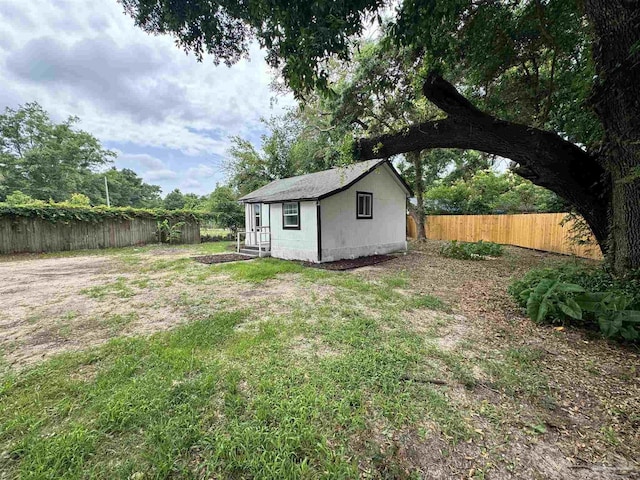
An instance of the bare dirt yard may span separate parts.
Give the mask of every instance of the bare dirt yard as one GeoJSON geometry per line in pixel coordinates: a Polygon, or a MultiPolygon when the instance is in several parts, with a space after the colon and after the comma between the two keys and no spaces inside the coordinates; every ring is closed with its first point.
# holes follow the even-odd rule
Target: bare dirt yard
{"type": "MultiPolygon", "coordinates": [[[[23,260],[18,256],[9,261],[0,262],[0,278],[4,279],[0,287],[0,345],[6,362],[13,368],[20,368],[62,352],[80,350],[103,343],[113,337],[146,334],[171,328],[189,320],[184,308],[192,299],[215,292],[214,298],[208,299],[212,310],[235,303],[263,305],[265,313],[292,298],[305,298],[305,291],[293,281],[279,279],[257,288],[251,284],[238,283],[225,274],[210,275],[196,264],[202,256],[194,256],[194,249],[158,247],[151,249],[125,249],[117,255],[66,256],[23,260]]],[[[217,255],[225,257],[230,254],[213,252],[217,255]]],[[[227,242],[212,247],[227,247],[227,242]]]]}
{"type": "Polygon", "coordinates": [[[565,257],[509,247],[504,257],[483,261],[464,261],[439,256],[439,242],[427,242],[392,260],[342,273],[307,268],[297,263],[265,259],[210,265],[195,262],[194,256],[227,253],[226,244],[188,247],[150,247],[76,256],[14,257],[0,260],[0,344],[2,375],[0,402],[0,477],[137,478],[476,478],[607,479],[640,478],[640,353],[634,348],[613,344],[586,332],[537,325],[524,317],[505,292],[508,283],[533,267],[571,260],[565,257]]]}

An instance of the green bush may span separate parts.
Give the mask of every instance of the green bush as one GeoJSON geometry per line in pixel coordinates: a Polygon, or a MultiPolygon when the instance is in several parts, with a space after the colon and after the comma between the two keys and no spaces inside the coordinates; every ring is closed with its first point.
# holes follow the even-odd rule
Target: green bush
{"type": "Polygon", "coordinates": [[[636,341],[640,340],[640,270],[621,278],[616,278],[603,268],[576,265],[568,263],[555,268],[534,269],[527,273],[522,279],[512,282],[508,291],[527,312],[528,317],[539,323],[547,323],[576,324],[586,328],[599,330],[603,335],[609,338],[636,341]]]}
{"type": "Polygon", "coordinates": [[[452,258],[474,260],[482,260],[489,256],[493,257],[502,255],[504,251],[504,247],[502,245],[491,242],[485,242],[481,240],[475,243],[465,242],[458,242],[454,240],[442,246],[440,250],[441,255],[452,258]]]}
{"type": "Polygon", "coordinates": [[[130,220],[134,218],[149,218],[161,221],[168,219],[172,221],[199,221],[210,218],[210,214],[206,212],[184,210],[140,209],[128,207],[108,207],[100,205],[95,207],[85,206],[75,206],[63,203],[17,205],[12,205],[0,203],[0,216],[19,218],[38,218],[55,223],[66,223],[73,221],[100,222],[106,220],[130,220]]]}

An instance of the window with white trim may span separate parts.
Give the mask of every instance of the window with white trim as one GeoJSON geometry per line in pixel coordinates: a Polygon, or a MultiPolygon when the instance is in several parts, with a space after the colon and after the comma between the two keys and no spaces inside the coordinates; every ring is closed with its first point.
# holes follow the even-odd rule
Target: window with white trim
{"type": "Polygon", "coordinates": [[[299,202],[288,202],[283,204],[283,229],[300,229],[300,207],[299,202]]]}
{"type": "Polygon", "coordinates": [[[372,193],[366,192],[357,192],[357,204],[356,202],[357,210],[357,219],[371,219],[373,215],[373,197],[372,193]]]}

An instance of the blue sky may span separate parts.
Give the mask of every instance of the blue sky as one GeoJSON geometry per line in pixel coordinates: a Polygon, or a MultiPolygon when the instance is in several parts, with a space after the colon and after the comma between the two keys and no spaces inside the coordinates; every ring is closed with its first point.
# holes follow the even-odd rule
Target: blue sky
{"type": "Polygon", "coordinates": [[[232,67],[216,66],[206,57],[201,64],[175,46],[173,39],[167,36],[149,36],[136,27],[116,0],[1,0],[0,5],[0,21],[3,31],[0,37],[0,110],[37,100],[57,121],[73,114],[81,119],[80,127],[98,137],[106,147],[119,153],[114,165],[120,168],[132,168],[147,182],[161,185],[164,195],[174,188],[199,194],[207,193],[225,179],[224,165],[232,134],[251,140],[257,148],[264,129],[259,119],[278,114],[295,103],[290,95],[276,95],[270,87],[274,75],[264,61],[264,53],[254,46],[248,59],[232,67]]]}

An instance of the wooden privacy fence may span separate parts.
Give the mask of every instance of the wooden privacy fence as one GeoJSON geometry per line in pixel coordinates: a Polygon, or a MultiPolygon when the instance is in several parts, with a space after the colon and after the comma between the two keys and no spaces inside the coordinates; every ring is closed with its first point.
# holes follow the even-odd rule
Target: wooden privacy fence
{"type": "MultiPolygon", "coordinates": [[[[41,218],[31,217],[0,216],[0,254],[49,252],[88,249],[97,249],[157,243],[157,220],[153,218],[139,218],[135,217],[129,220],[119,219],[105,219],[97,222],[74,220],[67,222],[53,222],[41,218]]],[[[181,228],[180,243],[200,243],[199,223],[195,220],[187,220],[181,228]]]]}
{"type": "MultiPolygon", "coordinates": [[[[560,225],[567,213],[542,213],[540,214],[483,215],[431,215],[426,217],[425,228],[427,238],[437,240],[455,240],[469,242],[475,242],[480,240],[563,254],[575,255],[581,257],[595,259],[602,259],[602,254],[597,244],[589,245],[574,245],[570,240],[570,230],[573,222],[560,225]]],[[[407,221],[407,235],[411,238],[417,238],[417,226],[412,217],[408,216],[407,221]]]]}

